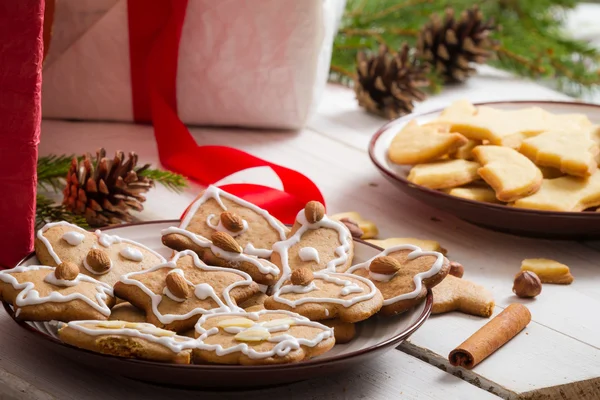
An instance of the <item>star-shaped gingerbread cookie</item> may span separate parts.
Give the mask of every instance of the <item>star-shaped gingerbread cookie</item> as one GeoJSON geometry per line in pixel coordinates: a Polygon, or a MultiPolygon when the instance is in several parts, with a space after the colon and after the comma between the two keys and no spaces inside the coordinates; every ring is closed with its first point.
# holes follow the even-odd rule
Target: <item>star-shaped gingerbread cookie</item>
{"type": "Polygon", "coordinates": [[[196,251],[201,257],[205,250],[204,241],[212,236],[214,232],[224,232],[230,235],[242,248],[245,254],[266,258],[270,258],[272,245],[276,242],[285,239],[289,229],[266,211],[255,205],[226,192],[214,186],[209,186],[187,209],[179,227],[171,227],[162,232],[162,240],[165,245],[175,250],[180,251],[188,249],[196,251]]]}
{"type": "Polygon", "coordinates": [[[79,266],[80,272],[112,286],[125,273],[144,270],[166,261],[160,254],[137,242],[101,231],[89,232],[75,225],[65,222],[48,223],[37,232],[35,243],[35,251],[40,262],[45,265],[56,266],[65,261],[72,262],[79,266]]]}
{"type": "Polygon", "coordinates": [[[312,320],[323,320],[338,317],[341,321],[354,323],[367,319],[379,311],[383,304],[383,298],[381,293],[369,279],[348,273],[320,272],[313,273],[311,269],[304,267],[293,271],[291,279],[287,281],[268,298],[263,302],[266,309],[293,311],[312,320]]]}
{"type": "Polygon", "coordinates": [[[115,301],[111,287],[86,275],[80,274],[77,266],[69,262],[65,262],[56,267],[34,265],[28,266],[21,266],[8,270],[0,271],[0,299],[9,303],[14,307],[16,318],[29,321],[47,321],[54,320],[66,322],[85,319],[106,320],[109,316],[115,301]]]}
{"type": "Polygon", "coordinates": [[[278,289],[294,270],[305,267],[314,271],[325,270],[332,272],[344,272],[352,263],[354,252],[354,243],[350,232],[344,224],[338,221],[326,217],[324,207],[320,202],[311,201],[298,214],[295,222],[287,239],[274,244],[271,261],[282,269],[282,274],[274,289],[278,289]]]}
{"type": "Polygon", "coordinates": [[[441,283],[432,289],[434,297],[432,310],[432,314],[438,314],[453,311],[459,311],[468,314],[486,317],[490,317],[494,310],[495,302],[492,294],[484,287],[469,281],[450,275],[448,275],[441,283]]]}
{"type": "Polygon", "coordinates": [[[198,322],[195,327],[198,338],[198,342],[193,352],[195,360],[221,364],[261,365],[297,362],[320,355],[330,350],[335,344],[333,329],[291,312],[263,310],[258,312],[248,313],[230,313],[205,315],[198,322]]]}
{"type": "Polygon", "coordinates": [[[450,261],[440,253],[431,251],[423,251],[418,247],[410,245],[399,245],[387,249],[375,257],[365,262],[351,267],[348,272],[370,279],[383,295],[384,301],[380,313],[384,315],[392,315],[405,312],[425,298],[428,289],[440,283],[448,274],[450,267],[450,261]]]}
{"type": "Polygon", "coordinates": [[[158,265],[146,271],[124,274],[114,287],[116,296],[126,300],[135,306],[145,311],[147,321],[159,327],[180,332],[190,329],[202,314],[234,311],[239,309],[237,305],[259,292],[259,287],[246,273],[228,268],[209,266],[202,262],[193,251],[187,250],[176,254],[170,262],[158,265]]]}

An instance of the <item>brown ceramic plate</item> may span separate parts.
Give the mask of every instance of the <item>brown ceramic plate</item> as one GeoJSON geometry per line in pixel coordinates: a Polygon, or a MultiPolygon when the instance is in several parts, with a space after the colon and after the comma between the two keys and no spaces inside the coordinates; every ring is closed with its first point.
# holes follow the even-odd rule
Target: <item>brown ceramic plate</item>
{"type": "MultiPolygon", "coordinates": [[[[330,352],[311,360],[293,364],[266,366],[194,365],[178,365],[129,359],[95,353],[65,344],[56,336],[56,324],[43,322],[24,322],[15,320],[24,330],[40,340],[55,344],[64,356],[89,368],[96,368],[105,372],[151,383],[182,387],[226,388],[230,389],[267,386],[293,382],[317,377],[334,373],[357,366],[399,345],[420,327],[430,315],[433,299],[430,291],[425,302],[397,317],[380,318],[375,317],[357,325],[357,335],[354,340],[347,344],[335,346],[330,352]]],[[[126,225],[111,229],[118,235],[138,241],[168,257],[172,251],[163,246],[160,239],[161,230],[179,223],[179,221],[159,221],[150,223],[126,225]]],[[[362,262],[379,253],[381,249],[362,241],[355,241],[355,263],[362,262]]],[[[35,254],[31,254],[18,265],[36,264],[38,261],[35,254]]],[[[14,320],[14,313],[10,305],[4,302],[4,307],[14,320]]]]}
{"type": "MultiPolygon", "coordinates": [[[[406,178],[411,167],[396,165],[390,162],[387,156],[387,151],[392,139],[399,130],[412,119],[422,124],[435,119],[442,110],[438,110],[422,114],[411,115],[392,121],[376,132],[369,144],[369,154],[372,161],[384,177],[405,193],[429,205],[452,214],[468,222],[487,228],[517,235],[561,239],[587,239],[600,237],[600,212],[589,211],[581,212],[556,212],[524,209],[463,199],[409,182],[406,178]]],[[[476,105],[489,105],[495,108],[508,110],[529,107],[541,107],[552,113],[578,113],[587,115],[592,122],[600,125],[600,106],[586,103],[539,101],[513,101],[511,102],[500,102],[480,103],[476,105]]]]}

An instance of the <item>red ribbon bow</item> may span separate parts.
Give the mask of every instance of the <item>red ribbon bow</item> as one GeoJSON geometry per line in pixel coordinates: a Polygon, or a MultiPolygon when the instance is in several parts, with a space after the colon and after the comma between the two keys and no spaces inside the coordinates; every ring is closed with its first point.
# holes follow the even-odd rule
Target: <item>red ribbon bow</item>
{"type": "Polygon", "coordinates": [[[186,127],[177,116],[176,87],[176,78],[179,43],[188,0],[164,0],[158,1],[128,0],[129,37],[134,115],[136,122],[152,122],[158,147],[160,160],[165,167],[206,185],[216,182],[236,172],[253,167],[268,166],[279,176],[283,186],[283,191],[256,184],[233,184],[222,186],[222,189],[264,208],[285,223],[293,223],[297,213],[308,201],[315,200],[324,202],[322,195],[314,183],[301,173],[266,161],[234,148],[223,146],[198,146],[186,127]]]}

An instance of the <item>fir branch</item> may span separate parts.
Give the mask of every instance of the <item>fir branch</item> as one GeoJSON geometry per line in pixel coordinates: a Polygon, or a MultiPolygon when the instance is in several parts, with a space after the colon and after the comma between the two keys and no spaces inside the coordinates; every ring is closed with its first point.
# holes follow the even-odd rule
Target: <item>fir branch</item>
{"type": "Polygon", "coordinates": [[[188,185],[186,178],[179,174],[174,173],[170,171],[155,169],[150,168],[148,164],[143,167],[136,169],[136,173],[140,176],[146,177],[152,180],[161,184],[170,190],[177,192],[183,191],[188,185]]]}
{"type": "Polygon", "coordinates": [[[70,167],[72,159],[74,155],[50,155],[46,156],[38,157],[37,168],[38,186],[45,190],[52,190],[56,192],[60,191],[64,185],[64,179],[70,167]]]}
{"type": "Polygon", "coordinates": [[[58,221],[66,221],[77,225],[85,229],[90,227],[83,216],[73,214],[62,205],[55,204],[54,201],[43,195],[38,193],[36,196],[36,229],[40,228],[47,223],[58,221]]]}

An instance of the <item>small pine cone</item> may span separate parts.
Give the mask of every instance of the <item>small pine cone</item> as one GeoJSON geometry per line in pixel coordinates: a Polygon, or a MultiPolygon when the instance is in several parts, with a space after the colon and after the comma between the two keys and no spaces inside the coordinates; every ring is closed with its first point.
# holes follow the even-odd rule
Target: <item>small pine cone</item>
{"type": "Polygon", "coordinates": [[[435,70],[443,76],[447,82],[462,82],[476,72],[471,63],[484,64],[493,54],[493,49],[496,44],[489,36],[496,28],[493,19],[484,20],[484,16],[476,5],[462,12],[459,19],[455,18],[453,8],[446,9],[443,20],[436,14],[432,15],[429,22],[421,29],[417,42],[418,56],[427,62],[435,70]]]}
{"type": "Polygon", "coordinates": [[[413,101],[423,101],[427,95],[420,89],[429,85],[427,77],[428,67],[421,64],[410,54],[410,48],[405,43],[398,53],[392,54],[385,45],[380,46],[378,55],[368,56],[363,52],[359,52],[357,56],[357,76],[354,83],[354,88],[359,105],[363,107],[368,111],[388,118],[393,119],[412,112],[414,106],[413,101]]]}
{"type": "Polygon", "coordinates": [[[129,213],[131,209],[138,211],[144,210],[142,203],[147,199],[142,195],[155,185],[153,181],[137,174],[149,166],[137,167],[137,155],[131,151],[126,159],[123,152],[117,151],[113,160],[107,159],[105,149],[98,149],[95,159],[90,153],[85,155],[82,161],[78,162],[74,157],[66,178],[66,186],[63,192],[63,205],[70,211],[78,215],[83,215],[90,226],[97,227],[118,224],[124,222],[129,222],[133,219],[129,213]]]}

